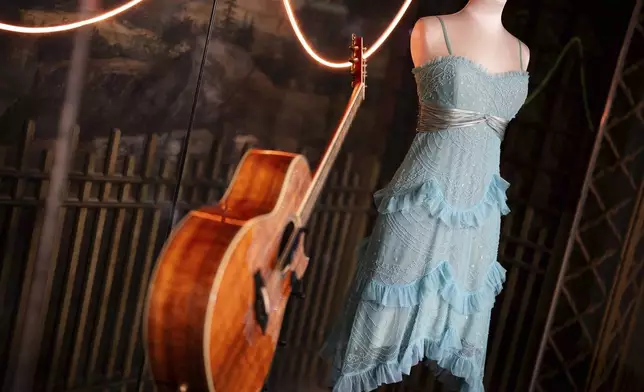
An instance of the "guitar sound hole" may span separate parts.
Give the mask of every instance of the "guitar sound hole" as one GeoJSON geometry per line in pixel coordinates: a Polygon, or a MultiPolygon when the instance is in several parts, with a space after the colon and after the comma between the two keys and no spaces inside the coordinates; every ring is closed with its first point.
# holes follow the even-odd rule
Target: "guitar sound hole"
{"type": "Polygon", "coordinates": [[[260,272],[257,271],[254,276],[255,296],[254,311],[256,320],[261,329],[263,333],[266,333],[266,329],[268,324],[268,319],[269,317],[266,304],[264,297],[265,282],[260,272]]]}
{"type": "Polygon", "coordinates": [[[290,247],[288,246],[292,236],[295,231],[295,224],[290,221],[284,229],[278,250],[278,261],[285,257],[285,261],[283,267],[285,267],[289,265],[291,261],[294,251],[297,247],[299,238],[295,238],[295,241],[292,242],[290,247]]]}

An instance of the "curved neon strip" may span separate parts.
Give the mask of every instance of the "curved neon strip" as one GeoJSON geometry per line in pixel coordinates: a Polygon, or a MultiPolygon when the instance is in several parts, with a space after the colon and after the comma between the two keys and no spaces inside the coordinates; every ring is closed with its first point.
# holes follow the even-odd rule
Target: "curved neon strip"
{"type": "MultiPolygon", "coordinates": [[[[145,0],[132,0],[112,10],[91,18],[71,23],[53,26],[37,27],[32,27],[13,25],[4,23],[0,23],[0,30],[26,34],[47,34],[68,31],[100,22],[109,19],[122,13],[136,6],[145,0]]],[[[316,52],[309,43],[300,28],[292,7],[289,0],[283,0],[283,5],[292,28],[298,40],[309,56],[322,65],[331,68],[350,68],[351,62],[335,62],[325,59],[316,52]]],[[[405,0],[405,2],[401,7],[388,26],[369,49],[365,52],[365,57],[368,58],[375,53],[387,40],[406,12],[413,0],[405,0]]]]}
{"type": "MultiPolygon", "coordinates": [[[[308,55],[320,64],[327,67],[339,69],[344,68],[348,68],[351,66],[351,62],[335,62],[325,59],[316,52],[309,43],[301,30],[289,0],[283,0],[284,8],[292,28],[298,40],[308,55]]],[[[405,0],[405,3],[401,7],[389,25],[378,38],[370,48],[366,51],[365,56],[367,58],[374,54],[387,39],[403,17],[413,0],[405,0]]]]}
{"type": "Polygon", "coordinates": [[[145,0],[132,0],[112,10],[91,18],[71,23],[53,26],[41,27],[32,27],[20,26],[2,23],[0,23],[0,30],[28,34],[46,34],[67,31],[104,21],[122,13],[134,7],[145,0]]]}

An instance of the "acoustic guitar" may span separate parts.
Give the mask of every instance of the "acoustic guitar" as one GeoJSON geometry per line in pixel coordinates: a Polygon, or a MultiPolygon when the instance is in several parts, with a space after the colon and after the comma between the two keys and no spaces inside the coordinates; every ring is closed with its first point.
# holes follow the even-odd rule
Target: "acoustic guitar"
{"type": "Polygon", "coordinates": [[[350,126],[365,96],[366,61],[362,38],[353,35],[351,49],[352,95],[313,176],[304,155],[285,152],[254,149],[244,155],[226,192],[218,204],[191,211],[174,229],[161,252],[150,282],[145,313],[144,337],[148,362],[158,391],[207,392],[258,392],[265,383],[276,348],[286,306],[294,284],[302,278],[309,262],[303,248],[305,227],[350,126]]]}

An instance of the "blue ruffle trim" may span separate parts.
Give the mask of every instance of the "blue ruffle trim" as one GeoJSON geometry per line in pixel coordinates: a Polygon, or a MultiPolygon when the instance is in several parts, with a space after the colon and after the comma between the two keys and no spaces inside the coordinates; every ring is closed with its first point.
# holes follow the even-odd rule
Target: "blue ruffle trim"
{"type": "Polygon", "coordinates": [[[379,385],[396,383],[402,381],[403,374],[409,375],[413,366],[417,364],[425,358],[436,362],[441,369],[449,371],[452,375],[464,379],[465,383],[461,388],[459,392],[483,392],[482,375],[478,367],[469,359],[460,355],[459,352],[462,348],[461,342],[457,333],[451,329],[447,329],[440,341],[425,339],[418,340],[407,348],[399,361],[384,363],[368,370],[357,373],[340,375],[334,382],[334,391],[349,392],[356,392],[371,391],[377,389],[379,385]]]}
{"type": "Polygon", "coordinates": [[[429,214],[451,227],[479,227],[492,210],[498,209],[502,215],[508,214],[510,210],[507,204],[506,192],[510,184],[500,176],[495,174],[490,182],[482,199],[472,207],[462,209],[454,207],[446,201],[438,183],[433,179],[401,192],[388,193],[385,189],[378,191],[374,194],[374,200],[379,213],[389,213],[405,211],[421,205],[428,208],[429,214]]]}
{"type": "Polygon", "coordinates": [[[405,285],[388,285],[372,280],[366,284],[361,296],[362,300],[375,302],[384,306],[397,307],[409,307],[417,305],[426,294],[438,293],[456,312],[463,314],[470,314],[479,312],[485,309],[491,309],[494,304],[496,295],[501,291],[506,275],[506,270],[497,262],[493,262],[487,273],[485,285],[476,291],[465,291],[458,287],[454,281],[451,267],[448,262],[443,262],[428,274],[413,282],[405,285]]]}

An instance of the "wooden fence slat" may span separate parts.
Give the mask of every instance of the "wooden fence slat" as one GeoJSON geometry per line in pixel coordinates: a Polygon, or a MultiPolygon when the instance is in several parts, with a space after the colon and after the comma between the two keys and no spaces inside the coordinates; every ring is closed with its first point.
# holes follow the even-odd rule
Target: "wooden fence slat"
{"type": "MultiPolygon", "coordinates": [[[[119,209],[117,213],[115,225],[111,234],[110,247],[108,252],[106,273],[103,286],[103,292],[99,300],[99,314],[96,323],[96,329],[93,335],[89,360],[89,366],[88,373],[90,380],[96,372],[97,361],[103,344],[103,334],[107,320],[108,308],[113,286],[117,266],[117,262],[125,223],[126,213],[125,209],[119,209]]],[[[125,176],[129,177],[133,175],[135,160],[129,156],[126,160],[125,176]]],[[[120,191],[119,200],[126,199],[129,195],[131,185],[125,183],[120,191]]],[[[119,344],[116,341],[111,344],[119,344]]]]}
{"type": "MultiPolygon", "coordinates": [[[[126,270],[123,282],[123,293],[120,297],[119,305],[115,327],[114,344],[108,361],[107,372],[108,378],[114,377],[116,370],[116,364],[119,353],[118,348],[126,346],[121,344],[121,336],[124,335],[124,328],[128,328],[124,324],[124,320],[130,293],[136,260],[137,252],[142,232],[142,227],[144,216],[144,210],[138,209],[135,214],[127,260],[126,270]]],[[[142,171],[142,176],[147,178],[152,176],[152,171],[154,164],[154,158],[157,151],[158,136],[154,134],[147,140],[142,171]]],[[[149,185],[143,185],[139,194],[134,196],[139,201],[147,200],[149,189],[149,185]]]]}
{"type": "MultiPolygon", "coordinates": [[[[29,247],[29,253],[27,260],[23,281],[23,287],[28,287],[31,282],[35,266],[38,249],[41,240],[52,241],[54,244],[51,249],[52,264],[56,265],[58,258],[61,238],[42,238],[42,228],[45,218],[45,208],[41,205],[36,207],[38,212],[34,229],[32,232],[29,247]]],[[[45,158],[45,166],[39,170],[48,175],[50,175],[54,157],[54,151],[48,150],[44,152],[45,158]]],[[[45,200],[49,191],[49,177],[40,181],[40,189],[39,200],[45,200]]],[[[72,130],[70,151],[76,150],[79,136],[79,129],[76,125],[72,130]]],[[[66,213],[66,208],[61,206],[57,220],[59,227],[56,233],[61,233],[64,222],[64,217],[66,213]]],[[[46,291],[43,301],[51,306],[51,286],[46,291]]],[[[23,295],[21,299],[20,312],[24,309],[23,301],[26,300],[25,295],[27,291],[23,291],[23,295]]],[[[27,149],[21,153],[23,164],[27,159],[27,149]]],[[[66,185],[61,199],[64,199],[68,190],[66,185]]],[[[29,124],[35,131],[35,124],[30,120],[29,124]]],[[[26,165],[22,164],[20,170],[25,171],[26,165]]]]}
{"type": "MultiPolygon", "coordinates": [[[[304,318],[301,329],[304,333],[297,342],[300,349],[304,349],[303,352],[312,354],[299,359],[297,370],[292,375],[293,380],[301,381],[306,373],[311,356],[317,357],[317,351],[310,352],[311,348],[311,334],[320,327],[318,315],[320,309],[323,305],[324,297],[324,293],[329,277],[328,271],[336,262],[335,258],[338,245],[336,239],[335,233],[339,228],[341,217],[339,213],[334,213],[331,219],[330,225],[327,232],[321,233],[317,233],[321,238],[323,249],[322,253],[324,256],[316,275],[311,277],[315,284],[309,284],[310,296],[307,300],[308,308],[306,312],[308,317],[304,318]]],[[[342,203],[343,197],[342,192],[329,192],[327,200],[336,206],[342,203]]],[[[347,182],[348,173],[345,169],[336,181],[341,185],[347,182]]]]}
{"type": "MultiPolygon", "coordinates": [[[[7,284],[7,280],[10,279],[8,268],[15,257],[15,248],[18,243],[16,238],[19,234],[19,225],[22,209],[20,208],[14,208],[11,212],[11,217],[8,226],[7,235],[5,238],[5,247],[2,259],[2,266],[6,266],[0,270],[3,276],[0,276],[0,294],[7,284]]],[[[35,132],[35,124],[31,121],[29,121],[18,151],[17,162],[17,166],[18,170],[26,170],[27,156],[27,151],[34,138],[35,132]]],[[[11,199],[18,200],[23,197],[25,182],[23,179],[17,179],[11,192],[11,199]]]]}
{"type": "MultiPolygon", "coordinates": [[[[316,336],[313,341],[317,344],[321,343],[324,336],[325,327],[331,317],[331,313],[334,303],[334,294],[338,285],[338,277],[347,273],[347,269],[351,269],[346,259],[354,259],[346,256],[355,254],[356,250],[355,244],[360,242],[355,240],[356,235],[350,235],[352,227],[356,220],[355,213],[346,213],[341,226],[342,230],[338,238],[338,245],[335,257],[331,260],[332,266],[332,270],[327,279],[329,279],[329,284],[326,288],[325,293],[326,295],[323,309],[318,321],[318,327],[316,330],[316,336]]],[[[352,193],[346,196],[346,206],[355,205],[359,195],[352,193]]],[[[352,183],[356,184],[360,182],[360,176],[353,174],[352,183]]]]}
{"type": "MultiPolygon", "coordinates": [[[[505,355],[505,357],[513,358],[519,347],[520,336],[523,327],[530,327],[523,322],[527,314],[536,281],[537,275],[535,274],[530,274],[525,285],[521,289],[520,297],[521,299],[521,305],[515,319],[515,328],[509,348],[505,355]]],[[[511,375],[511,367],[506,365],[501,380],[500,391],[508,390],[508,386],[511,375]]],[[[549,232],[544,228],[539,231],[537,243],[541,245],[545,244],[549,232]]],[[[536,250],[532,257],[532,265],[538,265],[544,255],[536,250]]]]}
{"type": "MultiPolygon", "coordinates": [[[[128,341],[124,370],[124,375],[128,377],[134,375],[134,368],[135,352],[138,344],[140,343],[139,339],[142,323],[143,312],[147,290],[147,286],[154,264],[158,242],[165,238],[159,238],[159,234],[162,211],[159,209],[154,211],[151,225],[147,241],[147,246],[145,251],[143,271],[139,285],[139,290],[136,298],[137,300],[134,321],[128,341]]],[[[168,178],[170,174],[170,166],[165,160],[162,166],[161,178],[168,178]]],[[[163,200],[167,191],[166,186],[161,185],[157,191],[156,200],[163,200]]]]}
{"type": "MultiPolygon", "coordinates": [[[[16,311],[15,306],[9,294],[10,288],[10,284],[14,278],[13,269],[15,267],[12,261],[16,259],[15,253],[16,247],[19,243],[17,239],[19,235],[19,225],[22,212],[22,208],[16,207],[7,212],[7,217],[8,221],[6,231],[3,235],[3,243],[4,247],[1,254],[2,261],[0,264],[0,296],[3,300],[0,303],[0,320],[5,321],[0,324],[0,350],[6,350],[9,357],[10,343],[18,339],[12,338],[12,331],[13,317],[16,311]]],[[[26,157],[26,152],[34,138],[35,130],[35,124],[30,121],[26,128],[18,150],[17,165],[19,169],[25,169],[26,157]]],[[[24,180],[16,179],[10,191],[10,197],[14,200],[18,200],[23,197],[24,187],[24,180]]]]}
{"type": "MultiPolygon", "coordinates": [[[[326,283],[320,287],[322,294],[323,302],[319,304],[320,309],[312,318],[316,320],[316,325],[311,328],[308,345],[313,345],[313,351],[309,357],[305,359],[312,362],[307,368],[309,374],[316,374],[321,366],[320,362],[321,358],[317,354],[317,348],[322,347],[324,336],[325,326],[331,312],[331,307],[333,303],[333,295],[336,291],[338,276],[346,267],[344,263],[346,259],[342,256],[346,254],[347,238],[351,236],[349,230],[356,214],[349,212],[335,214],[339,216],[339,233],[333,255],[329,261],[327,269],[322,277],[326,283]]],[[[348,195],[341,194],[337,202],[341,209],[343,205],[352,205],[355,201],[356,195],[352,193],[348,195]]],[[[343,179],[343,184],[348,186],[352,174],[349,168],[345,168],[346,175],[343,179]]],[[[359,181],[358,176],[353,176],[354,183],[359,181]]]]}
{"type": "MultiPolygon", "coordinates": [[[[75,227],[72,233],[73,238],[68,269],[66,282],[63,287],[68,287],[64,294],[62,306],[58,316],[56,336],[52,358],[53,359],[49,374],[47,385],[47,391],[52,391],[56,388],[61,387],[56,385],[56,381],[58,376],[58,367],[63,361],[61,357],[65,336],[69,332],[67,328],[67,324],[72,322],[70,313],[73,297],[73,292],[72,288],[76,282],[78,269],[80,261],[81,248],[83,243],[88,214],[87,208],[80,208],[76,215],[75,227]]],[[[80,196],[80,201],[85,201],[90,199],[93,185],[90,181],[84,182],[80,196]]],[[[85,171],[88,175],[94,173],[94,169],[95,160],[93,155],[89,154],[86,157],[85,171]]]]}
{"type": "MultiPolygon", "coordinates": [[[[98,210],[98,215],[92,240],[92,250],[89,262],[89,268],[85,282],[84,292],[74,346],[74,349],[67,383],[68,387],[74,386],[78,380],[78,374],[81,358],[85,349],[84,344],[88,328],[90,307],[95,284],[97,283],[97,272],[103,238],[105,230],[107,211],[104,207],[98,210]]],[[[120,141],[120,131],[116,130],[111,135],[108,145],[108,149],[103,170],[105,174],[113,175],[116,168],[116,164],[118,156],[118,149],[120,141]]],[[[99,196],[99,201],[106,201],[110,197],[112,183],[104,183],[99,196]]]]}

